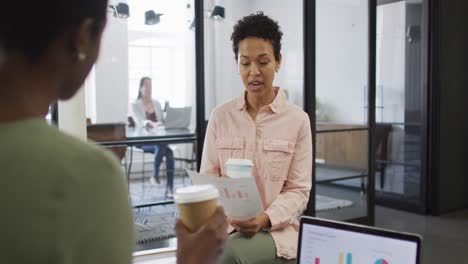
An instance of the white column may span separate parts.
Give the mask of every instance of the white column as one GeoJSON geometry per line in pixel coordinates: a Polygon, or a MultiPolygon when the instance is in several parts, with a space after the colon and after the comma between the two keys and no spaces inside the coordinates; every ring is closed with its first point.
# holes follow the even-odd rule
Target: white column
{"type": "Polygon", "coordinates": [[[85,141],[87,140],[86,121],[86,116],[85,97],[84,90],[85,89],[81,88],[74,97],[69,100],[65,101],[59,101],[58,106],[58,121],[59,129],[67,133],[72,135],[85,141]]]}

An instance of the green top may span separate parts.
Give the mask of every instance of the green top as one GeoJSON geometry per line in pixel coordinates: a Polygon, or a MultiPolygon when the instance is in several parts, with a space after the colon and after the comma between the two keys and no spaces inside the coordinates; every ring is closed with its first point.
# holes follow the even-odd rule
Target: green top
{"type": "Polygon", "coordinates": [[[60,132],[54,127],[50,126],[41,118],[11,123],[0,124],[0,263],[73,264],[84,264],[88,263],[105,264],[131,263],[131,254],[134,248],[134,235],[132,213],[129,203],[123,170],[112,154],[60,132]]]}

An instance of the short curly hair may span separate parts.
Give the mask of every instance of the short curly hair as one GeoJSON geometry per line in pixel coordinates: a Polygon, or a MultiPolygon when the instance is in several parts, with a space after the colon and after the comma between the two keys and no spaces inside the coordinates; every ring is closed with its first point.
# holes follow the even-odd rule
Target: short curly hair
{"type": "Polygon", "coordinates": [[[237,61],[239,49],[239,43],[246,38],[251,37],[256,37],[261,38],[267,41],[270,41],[273,47],[274,55],[276,60],[279,60],[280,56],[281,46],[281,40],[283,34],[279,27],[278,22],[265,15],[260,10],[257,14],[253,14],[244,17],[240,20],[237,23],[233,28],[234,30],[231,36],[233,50],[235,55],[235,60],[237,61]]]}

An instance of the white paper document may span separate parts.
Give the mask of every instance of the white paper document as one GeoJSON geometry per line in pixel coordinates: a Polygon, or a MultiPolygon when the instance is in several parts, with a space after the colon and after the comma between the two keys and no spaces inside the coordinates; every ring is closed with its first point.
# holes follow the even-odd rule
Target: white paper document
{"type": "Polygon", "coordinates": [[[212,184],[218,188],[220,195],[220,204],[224,207],[226,215],[231,218],[239,220],[248,220],[256,216],[264,211],[254,177],[244,178],[226,178],[203,175],[190,170],[186,170],[195,185],[204,184],[212,184]]]}

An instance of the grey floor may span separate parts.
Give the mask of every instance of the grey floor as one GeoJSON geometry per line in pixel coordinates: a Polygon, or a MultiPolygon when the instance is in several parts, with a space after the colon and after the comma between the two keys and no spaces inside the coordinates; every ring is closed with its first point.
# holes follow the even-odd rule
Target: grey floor
{"type": "Polygon", "coordinates": [[[317,217],[334,220],[341,221],[359,218],[363,217],[367,215],[367,197],[360,189],[346,188],[341,187],[332,185],[318,184],[316,187],[316,192],[317,194],[335,198],[348,200],[353,202],[353,206],[332,210],[322,211],[317,213],[317,217]]]}
{"type": "Polygon", "coordinates": [[[175,238],[171,238],[169,239],[159,240],[146,243],[142,244],[137,244],[135,250],[136,251],[142,251],[156,249],[165,248],[169,248],[176,247],[177,245],[177,239],[175,238]]]}
{"type": "Polygon", "coordinates": [[[391,209],[382,207],[376,207],[376,226],[378,227],[419,234],[423,237],[422,252],[422,264],[468,264],[468,210],[461,211],[437,217],[420,215],[391,209]]]}

